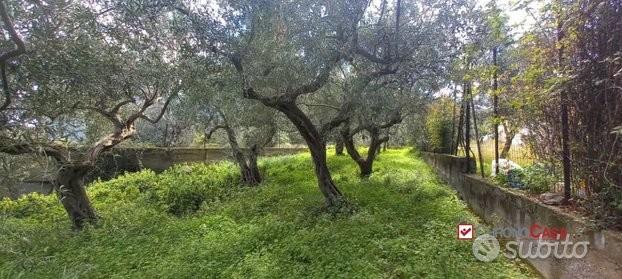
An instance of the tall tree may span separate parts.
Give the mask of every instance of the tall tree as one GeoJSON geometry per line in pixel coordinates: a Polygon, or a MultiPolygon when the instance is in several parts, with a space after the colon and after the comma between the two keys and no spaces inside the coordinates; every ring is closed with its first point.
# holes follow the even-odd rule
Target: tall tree
{"type": "MultiPolygon", "coordinates": [[[[388,60],[371,53],[359,44],[357,38],[359,23],[366,9],[367,1],[343,2],[321,1],[306,1],[295,3],[272,1],[260,3],[241,1],[227,3],[231,9],[224,11],[223,17],[231,20],[233,26],[216,26],[215,31],[226,30],[220,33],[225,39],[217,44],[209,43],[211,36],[202,36],[203,40],[212,52],[216,52],[229,59],[239,76],[242,84],[242,95],[246,98],[255,100],[284,114],[297,129],[306,142],[310,150],[319,187],[325,198],[327,205],[331,206],[342,203],[343,196],[334,183],[326,162],[326,141],[331,131],[345,120],[343,113],[337,114],[336,118],[318,128],[297,103],[299,97],[317,92],[327,83],[332,72],[346,57],[361,53],[381,62],[388,60]]],[[[176,6],[177,10],[188,16],[194,27],[194,33],[201,34],[205,25],[212,21],[199,16],[200,13],[187,7],[176,6]]]]}
{"type": "Polygon", "coordinates": [[[508,44],[509,40],[507,21],[506,17],[497,5],[496,0],[491,0],[487,6],[488,10],[487,11],[487,37],[484,44],[490,47],[492,55],[492,67],[491,72],[492,85],[493,115],[493,123],[494,146],[495,174],[499,174],[499,124],[501,121],[501,117],[499,113],[499,82],[498,78],[499,74],[499,67],[498,58],[500,48],[508,44]]]}
{"type": "Polygon", "coordinates": [[[124,21],[122,9],[105,8],[103,12],[83,3],[70,3],[58,1],[45,6],[20,6],[25,9],[18,11],[37,24],[19,23],[27,32],[22,33],[31,51],[20,61],[16,76],[14,105],[20,109],[10,113],[8,124],[3,127],[0,152],[13,155],[34,154],[54,158],[59,165],[55,185],[59,198],[75,228],[81,228],[85,223],[96,221],[96,214],[90,203],[84,187],[85,176],[93,169],[100,154],[136,135],[136,121],[157,122],[172,99],[182,88],[182,67],[175,58],[170,56],[175,50],[170,43],[170,34],[155,18],[148,22],[139,23],[124,21]],[[107,122],[91,133],[85,128],[102,121],[107,122]],[[160,109],[152,111],[153,106],[160,104],[160,109]]]}
{"type": "Polygon", "coordinates": [[[255,101],[244,99],[241,95],[236,93],[240,92],[240,87],[230,67],[215,66],[210,69],[204,66],[209,64],[205,61],[201,61],[195,70],[205,73],[213,72],[209,75],[205,75],[201,78],[193,81],[183,101],[183,109],[192,112],[193,116],[188,120],[200,124],[194,124],[204,133],[206,141],[211,139],[213,134],[220,130],[224,131],[228,143],[232,153],[232,157],[240,168],[240,176],[243,183],[252,186],[261,183],[262,179],[257,160],[263,149],[271,143],[277,132],[275,111],[255,101]]]}

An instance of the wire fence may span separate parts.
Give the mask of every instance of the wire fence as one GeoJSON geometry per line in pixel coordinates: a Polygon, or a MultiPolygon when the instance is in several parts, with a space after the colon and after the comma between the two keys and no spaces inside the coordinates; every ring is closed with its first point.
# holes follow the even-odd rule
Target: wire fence
{"type": "MultiPolygon", "coordinates": [[[[480,141],[479,152],[476,140],[471,142],[471,150],[472,152],[471,157],[475,158],[477,166],[477,172],[480,173],[480,166],[479,153],[481,152],[484,169],[484,175],[489,177],[492,173],[492,167],[495,156],[495,150],[494,141],[490,140],[481,142],[480,141]]],[[[509,160],[523,167],[530,166],[536,162],[536,157],[527,145],[519,144],[511,145],[504,159],[509,160]]],[[[499,146],[499,156],[501,157],[503,148],[505,143],[500,141],[499,146]]],[[[458,151],[458,155],[465,156],[464,148],[460,147],[458,151]]]]}
{"type": "MultiPolygon", "coordinates": [[[[480,152],[478,149],[476,140],[471,142],[471,156],[476,160],[476,173],[481,174],[481,170],[479,156],[479,151],[482,155],[482,162],[485,177],[491,177],[493,172],[492,168],[495,157],[494,149],[495,151],[494,141],[491,140],[480,142],[480,152]]],[[[515,145],[511,145],[504,159],[509,160],[524,168],[538,163],[537,157],[528,145],[516,144],[515,145]]],[[[571,189],[573,196],[584,197],[589,196],[589,192],[585,183],[578,181],[574,181],[571,189]]],[[[548,192],[557,193],[562,193],[564,192],[562,180],[551,183],[549,186],[548,192]]],[[[500,159],[505,142],[499,142],[499,149],[500,159]]],[[[465,156],[464,148],[460,147],[458,151],[458,156],[465,156]]],[[[551,175],[562,170],[552,169],[551,175]]]]}

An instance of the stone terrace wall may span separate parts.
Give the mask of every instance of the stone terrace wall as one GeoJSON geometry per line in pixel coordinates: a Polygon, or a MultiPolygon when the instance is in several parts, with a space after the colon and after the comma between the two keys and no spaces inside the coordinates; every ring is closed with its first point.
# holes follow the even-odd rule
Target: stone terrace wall
{"type": "MultiPolygon", "coordinates": [[[[571,241],[589,241],[589,253],[582,259],[556,259],[552,257],[544,260],[540,259],[528,259],[529,263],[535,268],[546,278],[622,278],[622,235],[617,232],[596,230],[585,220],[565,213],[558,208],[542,204],[520,193],[496,186],[473,174],[465,173],[468,161],[464,158],[441,154],[422,153],[423,159],[436,170],[439,176],[453,187],[474,212],[487,222],[497,227],[529,228],[534,223],[544,227],[566,228],[571,236],[571,241]]],[[[524,245],[528,245],[531,240],[519,240],[524,245]]],[[[535,240],[532,244],[536,246],[535,240]]]]}
{"type": "MultiPolygon", "coordinates": [[[[175,164],[191,162],[212,162],[232,159],[230,149],[224,148],[123,148],[119,148],[103,156],[98,165],[98,169],[102,170],[106,172],[115,171],[114,176],[120,171],[136,171],[142,169],[150,169],[159,172],[163,171],[175,164]]],[[[305,148],[266,148],[262,155],[265,156],[272,156],[298,153],[308,150],[305,148]]],[[[110,177],[106,173],[97,174],[104,177],[110,177]]]]}
{"type": "MultiPolygon", "coordinates": [[[[92,181],[98,178],[106,180],[111,179],[125,172],[135,172],[144,169],[150,169],[156,172],[161,172],[176,164],[192,162],[214,162],[224,160],[228,160],[232,158],[230,149],[224,148],[115,148],[113,151],[102,154],[98,161],[95,171],[89,176],[87,180],[92,181]]],[[[47,194],[51,193],[53,188],[51,181],[39,179],[24,181],[14,187],[19,190],[18,195],[36,192],[47,194]]],[[[262,156],[271,156],[293,154],[299,153],[308,150],[305,148],[265,148],[262,156]]]]}

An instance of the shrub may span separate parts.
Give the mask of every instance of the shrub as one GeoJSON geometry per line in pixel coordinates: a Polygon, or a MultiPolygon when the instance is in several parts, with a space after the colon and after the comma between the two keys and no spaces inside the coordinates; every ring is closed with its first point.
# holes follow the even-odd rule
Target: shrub
{"type": "Polygon", "coordinates": [[[622,231],[622,192],[614,188],[617,186],[612,186],[605,187],[598,193],[593,195],[587,199],[586,206],[591,216],[595,219],[598,226],[604,228],[614,228],[622,231]]]}
{"type": "Polygon", "coordinates": [[[112,180],[103,182],[99,181],[93,183],[87,188],[89,189],[88,193],[91,199],[96,200],[101,203],[111,203],[132,201],[138,199],[142,193],[145,193],[154,189],[160,178],[156,173],[150,170],[143,170],[143,171],[132,173],[127,173],[112,180]]]}
{"type": "Polygon", "coordinates": [[[206,202],[215,201],[225,197],[234,188],[239,187],[239,174],[237,168],[233,163],[226,162],[215,164],[204,164],[182,165],[175,166],[161,174],[153,189],[147,193],[147,200],[163,207],[170,213],[177,215],[181,215],[193,212],[199,209],[202,203],[206,202]]]}
{"type": "Polygon", "coordinates": [[[551,169],[542,164],[535,164],[530,166],[523,169],[523,181],[526,186],[528,191],[532,193],[543,193],[549,191],[551,186],[552,185],[557,182],[557,178],[553,174],[551,169]]]}
{"type": "Polygon", "coordinates": [[[55,214],[63,211],[58,200],[55,195],[45,195],[38,193],[30,193],[16,200],[13,200],[6,198],[0,201],[0,214],[7,216],[18,218],[23,218],[37,216],[45,218],[51,214],[55,214]]]}
{"type": "Polygon", "coordinates": [[[522,169],[510,169],[507,174],[507,183],[509,187],[517,189],[522,189],[524,186],[524,179],[525,175],[522,169]]]}
{"type": "Polygon", "coordinates": [[[441,153],[450,153],[452,145],[452,129],[453,121],[452,116],[453,112],[452,109],[454,104],[452,100],[447,98],[442,98],[433,103],[428,109],[428,110],[425,122],[425,130],[428,140],[427,150],[429,151],[441,153]]]}

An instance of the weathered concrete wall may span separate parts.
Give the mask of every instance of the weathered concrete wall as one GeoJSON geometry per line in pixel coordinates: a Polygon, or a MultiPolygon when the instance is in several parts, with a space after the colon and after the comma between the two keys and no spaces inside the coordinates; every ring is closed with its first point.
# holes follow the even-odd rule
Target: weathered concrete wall
{"type": "MultiPolygon", "coordinates": [[[[168,149],[164,148],[119,148],[103,156],[98,164],[98,168],[102,170],[136,171],[142,169],[149,169],[160,172],[175,164],[191,162],[212,162],[232,159],[230,149],[224,148],[172,148],[168,149]]],[[[266,148],[261,156],[270,156],[299,153],[306,150],[306,148],[266,148]]]]}
{"type": "MultiPolygon", "coordinates": [[[[546,259],[527,259],[545,278],[622,278],[622,235],[617,232],[597,230],[584,220],[565,213],[558,208],[542,204],[524,194],[496,186],[473,174],[465,173],[467,161],[463,158],[441,154],[421,153],[424,160],[435,169],[439,176],[453,187],[474,212],[487,222],[492,224],[496,227],[530,228],[534,223],[543,226],[557,228],[566,228],[573,242],[582,241],[590,241],[588,255],[581,259],[557,259],[553,257],[546,259]]],[[[535,248],[536,240],[521,240],[527,246],[531,241],[535,248]]]]}
{"type": "MultiPolygon", "coordinates": [[[[213,162],[232,159],[230,149],[224,148],[172,148],[168,149],[164,148],[117,148],[112,151],[104,154],[99,158],[95,171],[86,180],[92,181],[98,178],[106,180],[111,179],[125,172],[135,172],[144,169],[150,169],[156,172],[161,172],[176,164],[192,162],[213,162]]],[[[18,196],[32,192],[36,192],[48,194],[52,192],[53,186],[50,181],[39,180],[37,181],[25,181],[15,186],[18,196]]],[[[305,148],[266,148],[261,156],[273,156],[299,153],[308,150],[305,148]]]]}

